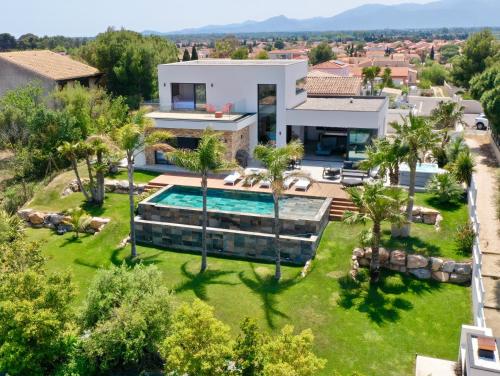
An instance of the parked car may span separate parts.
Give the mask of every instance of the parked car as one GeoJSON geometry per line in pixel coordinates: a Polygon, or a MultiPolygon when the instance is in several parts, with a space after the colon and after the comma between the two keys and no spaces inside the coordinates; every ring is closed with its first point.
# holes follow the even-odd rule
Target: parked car
{"type": "Polygon", "coordinates": [[[489,121],[483,112],[477,117],[475,119],[475,124],[477,129],[480,130],[484,130],[488,129],[489,125],[489,121]]]}

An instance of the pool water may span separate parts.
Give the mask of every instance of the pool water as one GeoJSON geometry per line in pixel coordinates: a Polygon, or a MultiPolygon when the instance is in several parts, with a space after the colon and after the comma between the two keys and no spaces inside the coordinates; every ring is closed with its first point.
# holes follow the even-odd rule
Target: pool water
{"type": "MultiPolygon", "coordinates": [[[[262,193],[215,189],[207,189],[207,209],[211,210],[241,212],[254,214],[269,215],[274,213],[273,199],[271,194],[262,193]]],[[[163,193],[153,198],[151,202],[163,205],[202,209],[202,195],[201,188],[197,187],[175,186],[170,188],[163,193]]]]}
{"type": "MultiPolygon", "coordinates": [[[[416,171],[418,172],[422,172],[435,173],[439,172],[440,170],[437,164],[433,163],[417,163],[416,167],[416,171]]],[[[409,171],[409,166],[405,163],[404,163],[400,165],[400,171],[409,171]]]]}

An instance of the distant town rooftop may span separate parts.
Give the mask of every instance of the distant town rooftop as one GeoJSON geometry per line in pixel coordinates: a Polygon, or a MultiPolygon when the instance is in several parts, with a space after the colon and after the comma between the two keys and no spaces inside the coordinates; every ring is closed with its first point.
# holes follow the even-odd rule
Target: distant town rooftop
{"type": "Polygon", "coordinates": [[[0,58],[6,61],[45,77],[56,81],[65,80],[88,77],[100,75],[100,72],[95,68],[75,60],[67,56],[56,53],[46,50],[31,50],[29,51],[24,51],[6,52],[0,53],[0,58]]]}
{"type": "Polygon", "coordinates": [[[283,66],[295,64],[302,62],[302,60],[293,59],[276,59],[254,60],[245,60],[223,59],[202,59],[198,60],[194,60],[190,61],[173,63],[169,64],[162,64],[165,65],[174,65],[185,66],[190,65],[217,66],[221,65],[230,66],[283,66]]]}
{"type": "Polygon", "coordinates": [[[339,111],[378,112],[383,106],[387,99],[386,97],[363,97],[360,96],[356,97],[340,97],[318,98],[307,98],[307,100],[293,109],[296,110],[314,110],[339,111]]]}

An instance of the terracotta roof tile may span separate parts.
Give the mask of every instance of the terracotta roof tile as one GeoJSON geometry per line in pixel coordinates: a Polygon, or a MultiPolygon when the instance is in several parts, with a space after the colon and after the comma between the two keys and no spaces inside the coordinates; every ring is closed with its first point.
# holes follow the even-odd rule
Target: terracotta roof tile
{"type": "Polygon", "coordinates": [[[99,75],[99,71],[95,68],[75,60],[67,56],[62,55],[46,50],[33,50],[31,51],[20,51],[0,53],[0,58],[17,65],[23,68],[53,80],[66,80],[76,78],[99,75]]]}
{"type": "Polygon", "coordinates": [[[321,72],[313,71],[308,74],[306,84],[306,90],[309,96],[339,96],[350,95],[354,96],[360,94],[362,83],[362,79],[358,77],[343,77],[321,72]]]}

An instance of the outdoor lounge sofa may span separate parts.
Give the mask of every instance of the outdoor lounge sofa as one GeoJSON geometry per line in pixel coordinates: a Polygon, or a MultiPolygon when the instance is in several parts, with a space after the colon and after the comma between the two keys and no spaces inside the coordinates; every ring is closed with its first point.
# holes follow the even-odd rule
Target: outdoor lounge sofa
{"type": "Polygon", "coordinates": [[[311,182],[309,179],[305,178],[299,178],[295,184],[295,188],[298,190],[300,190],[307,191],[307,190],[311,184],[311,182]]]}

